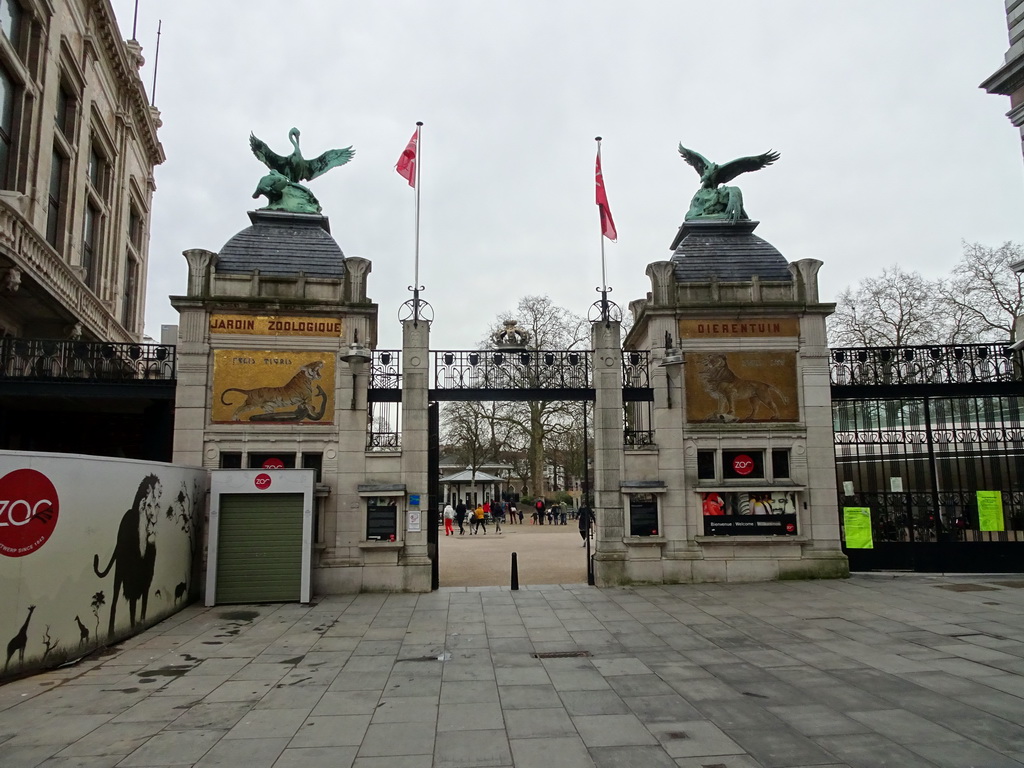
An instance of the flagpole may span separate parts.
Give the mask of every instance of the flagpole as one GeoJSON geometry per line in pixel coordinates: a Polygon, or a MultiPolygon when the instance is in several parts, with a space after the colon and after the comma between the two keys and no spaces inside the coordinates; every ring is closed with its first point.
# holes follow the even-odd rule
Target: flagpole
{"type": "Polygon", "coordinates": [[[413,318],[414,326],[418,326],[420,315],[419,257],[420,253],[420,212],[421,190],[421,177],[420,168],[422,156],[422,121],[417,121],[417,136],[415,174],[415,242],[414,251],[413,318]]]}
{"type": "MultiPolygon", "coordinates": [[[[601,318],[603,322],[607,323],[609,319],[609,312],[607,296],[608,292],[606,276],[605,240],[603,222],[599,208],[599,220],[602,226],[600,235],[601,269],[602,282],[601,287],[601,318]]],[[[597,152],[598,164],[602,169],[602,178],[601,182],[603,187],[604,183],[603,176],[603,165],[601,165],[601,145],[602,137],[598,136],[594,138],[597,143],[597,152]]]]}

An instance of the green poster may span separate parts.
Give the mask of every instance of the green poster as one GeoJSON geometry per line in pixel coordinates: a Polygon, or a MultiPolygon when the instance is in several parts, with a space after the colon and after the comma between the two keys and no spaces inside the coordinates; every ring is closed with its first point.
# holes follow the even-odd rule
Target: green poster
{"type": "Polygon", "coordinates": [[[1002,495],[1000,491],[977,491],[977,502],[979,514],[979,530],[984,531],[1004,531],[1004,520],[1002,500],[1002,495]]]}
{"type": "Polygon", "coordinates": [[[871,509],[864,507],[844,507],[843,511],[845,538],[847,548],[873,549],[873,544],[871,521],[871,509]]]}

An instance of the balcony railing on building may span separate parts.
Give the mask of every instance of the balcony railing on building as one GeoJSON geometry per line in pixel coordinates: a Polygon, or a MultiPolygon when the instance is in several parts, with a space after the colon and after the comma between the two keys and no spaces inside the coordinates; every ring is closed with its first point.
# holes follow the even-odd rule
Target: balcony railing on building
{"type": "Polygon", "coordinates": [[[176,377],[176,351],[173,345],[139,343],[118,343],[75,340],[58,340],[7,338],[0,340],[0,380],[100,382],[109,383],[138,383],[148,381],[173,381],[176,377]]]}

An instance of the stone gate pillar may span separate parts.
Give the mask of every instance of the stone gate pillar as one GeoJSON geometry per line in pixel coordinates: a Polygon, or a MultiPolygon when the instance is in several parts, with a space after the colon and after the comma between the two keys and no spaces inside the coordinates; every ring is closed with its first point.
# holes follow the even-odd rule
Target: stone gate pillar
{"type": "Polygon", "coordinates": [[[406,488],[409,515],[419,515],[419,532],[407,528],[405,549],[400,563],[406,567],[407,589],[418,591],[430,591],[430,562],[427,545],[428,538],[427,529],[431,519],[428,507],[428,400],[429,372],[429,324],[424,321],[405,320],[403,325],[402,378],[402,443],[401,464],[403,481],[406,488]],[[418,498],[419,504],[411,503],[418,498]]]}
{"type": "Polygon", "coordinates": [[[596,522],[595,582],[599,586],[623,582],[625,559],[623,502],[620,488],[623,466],[623,419],[621,333],[620,322],[602,322],[592,324],[593,374],[595,393],[594,418],[594,506],[596,522]]]}

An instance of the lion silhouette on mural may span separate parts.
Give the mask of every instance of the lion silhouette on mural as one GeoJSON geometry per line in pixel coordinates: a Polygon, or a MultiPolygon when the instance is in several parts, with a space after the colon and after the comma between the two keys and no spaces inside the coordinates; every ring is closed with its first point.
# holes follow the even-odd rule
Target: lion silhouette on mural
{"type": "Polygon", "coordinates": [[[114,550],[105,569],[100,572],[98,554],[94,556],[94,571],[99,578],[105,578],[113,566],[114,570],[114,583],[110,605],[108,636],[114,636],[117,604],[122,589],[129,606],[130,626],[135,627],[137,602],[141,601],[139,620],[144,621],[146,617],[149,590],[153,579],[156,554],[155,532],[161,489],[160,480],[154,475],[148,475],[140,483],[131,509],[125,512],[119,526],[114,550]]]}

